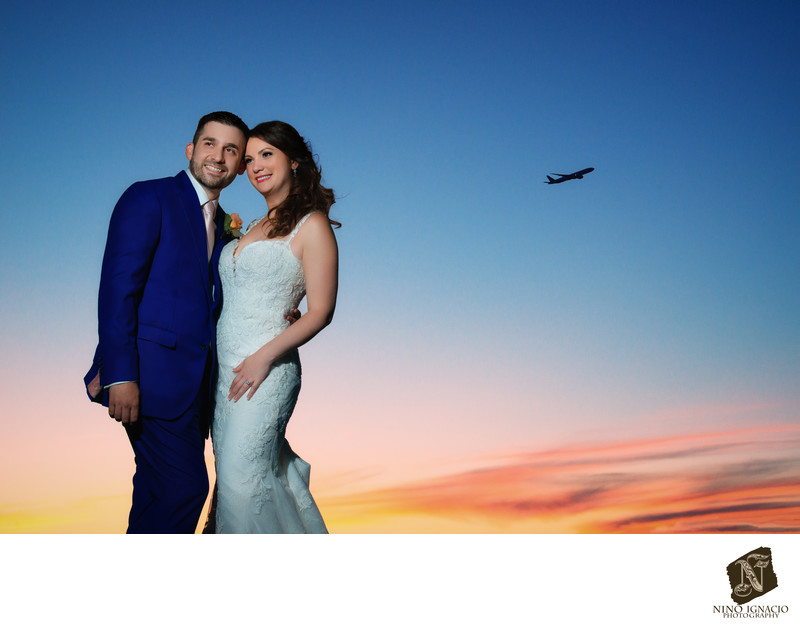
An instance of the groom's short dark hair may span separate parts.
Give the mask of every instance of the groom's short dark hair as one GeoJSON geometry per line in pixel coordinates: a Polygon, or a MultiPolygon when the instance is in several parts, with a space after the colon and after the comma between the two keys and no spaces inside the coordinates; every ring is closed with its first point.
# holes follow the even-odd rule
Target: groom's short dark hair
{"type": "Polygon", "coordinates": [[[217,122],[238,128],[244,135],[246,139],[249,134],[249,129],[242,119],[232,113],[225,111],[220,111],[207,114],[200,119],[198,123],[197,128],[194,134],[192,143],[196,144],[203,127],[209,122],[217,122]]]}

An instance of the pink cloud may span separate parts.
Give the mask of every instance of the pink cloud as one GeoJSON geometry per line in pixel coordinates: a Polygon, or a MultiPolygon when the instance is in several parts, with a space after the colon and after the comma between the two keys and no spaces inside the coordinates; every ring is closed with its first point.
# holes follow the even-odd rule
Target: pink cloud
{"type": "Polygon", "coordinates": [[[708,532],[745,531],[800,532],[800,463],[796,457],[800,443],[800,426],[780,426],[769,428],[755,428],[623,442],[573,445],[554,450],[516,454],[487,460],[485,466],[453,474],[341,497],[327,497],[323,503],[355,529],[360,518],[375,521],[383,515],[417,515],[422,531],[431,520],[449,520],[447,524],[470,523],[480,532],[480,525],[491,525],[491,529],[512,532],[529,530],[559,532],[708,532]]]}

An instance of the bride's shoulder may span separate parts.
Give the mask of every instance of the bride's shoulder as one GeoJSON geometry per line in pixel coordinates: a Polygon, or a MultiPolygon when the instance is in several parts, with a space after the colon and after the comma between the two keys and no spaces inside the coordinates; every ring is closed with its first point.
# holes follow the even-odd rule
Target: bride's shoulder
{"type": "Polygon", "coordinates": [[[312,211],[299,220],[296,230],[299,237],[302,233],[315,234],[321,232],[332,232],[330,222],[325,214],[319,211],[312,211]]]}
{"type": "Polygon", "coordinates": [[[315,251],[319,249],[326,251],[332,249],[336,250],[336,240],[330,222],[325,214],[317,211],[314,211],[305,216],[297,225],[295,238],[291,241],[293,250],[298,258],[302,259],[303,254],[309,247],[315,251]]]}

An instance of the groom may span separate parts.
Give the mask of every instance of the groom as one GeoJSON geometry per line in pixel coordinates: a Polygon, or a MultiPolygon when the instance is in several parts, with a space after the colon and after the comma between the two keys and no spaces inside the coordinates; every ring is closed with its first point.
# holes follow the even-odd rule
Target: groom
{"type": "Polygon", "coordinates": [[[219,193],[244,171],[243,157],[248,128],[239,117],[228,112],[215,112],[200,118],[193,140],[186,147],[189,168],[173,177],[134,183],[119,199],[111,218],[101,274],[98,305],[99,340],[92,367],[84,379],[90,397],[107,405],[109,416],[124,424],[134,451],[136,464],[128,533],[194,533],[208,493],[208,478],[204,456],[204,444],[213,407],[211,385],[216,363],[215,326],[221,295],[217,264],[224,241],[224,213],[218,203],[219,193]]]}

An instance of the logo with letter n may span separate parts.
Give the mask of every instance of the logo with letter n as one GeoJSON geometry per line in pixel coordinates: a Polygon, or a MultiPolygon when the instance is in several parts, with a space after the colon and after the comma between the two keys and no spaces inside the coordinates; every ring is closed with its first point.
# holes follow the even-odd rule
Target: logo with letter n
{"type": "Polygon", "coordinates": [[[744,604],[767,593],[777,587],[777,578],[773,567],[771,550],[766,547],[761,547],[742,556],[727,566],[727,571],[732,591],[731,598],[738,604],[744,604]]]}

